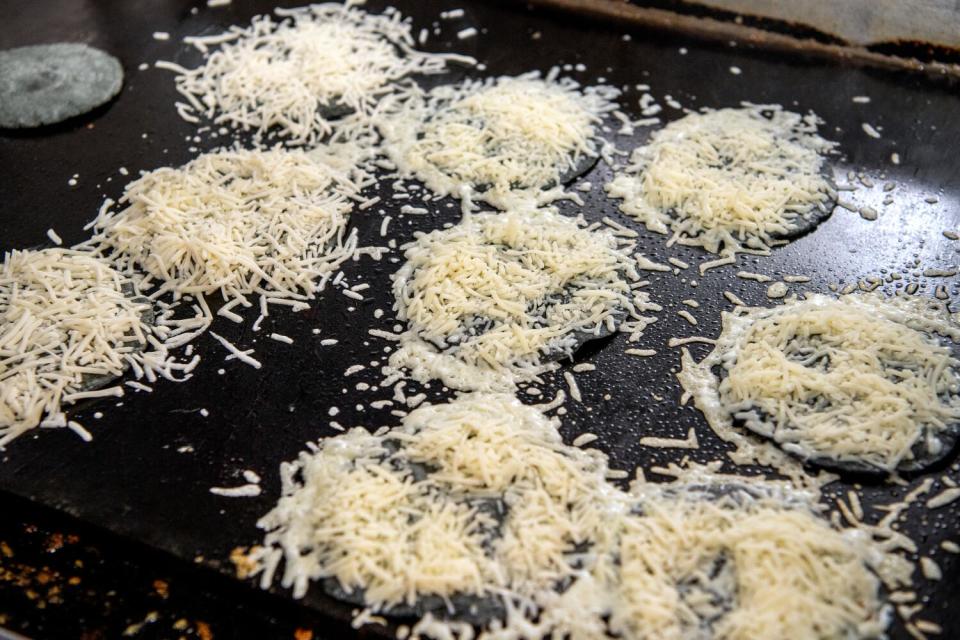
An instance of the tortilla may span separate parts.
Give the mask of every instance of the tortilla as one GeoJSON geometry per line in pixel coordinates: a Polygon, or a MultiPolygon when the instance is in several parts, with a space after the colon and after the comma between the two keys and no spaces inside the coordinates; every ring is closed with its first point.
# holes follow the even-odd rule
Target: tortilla
{"type": "Polygon", "coordinates": [[[86,113],[108,102],[119,93],[123,83],[123,68],[116,58],[100,50],[79,43],[60,43],[22,47],[0,51],[0,128],[30,128],[57,123],[86,113]]]}

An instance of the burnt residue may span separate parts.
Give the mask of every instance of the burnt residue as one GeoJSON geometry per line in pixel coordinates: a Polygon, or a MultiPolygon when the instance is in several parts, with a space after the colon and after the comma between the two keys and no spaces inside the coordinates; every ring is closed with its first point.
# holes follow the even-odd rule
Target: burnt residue
{"type": "Polygon", "coordinates": [[[102,640],[125,637],[147,640],[208,640],[249,637],[310,640],[323,621],[296,614],[280,619],[249,608],[249,602],[242,602],[223,587],[184,573],[183,567],[170,568],[170,558],[110,537],[97,530],[19,500],[3,498],[4,518],[0,525],[0,637],[9,632],[28,638],[102,640]]]}
{"type": "Polygon", "coordinates": [[[932,77],[947,76],[960,78],[960,64],[956,63],[957,54],[953,51],[943,59],[917,58],[909,56],[913,49],[892,50],[888,47],[866,47],[849,44],[837,38],[813,29],[786,22],[746,16],[699,7],[697,11],[681,13],[674,7],[666,9],[655,6],[639,6],[614,0],[528,0],[529,4],[539,7],[564,11],[587,17],[663,32],[670,32],[714,43],[740,42],[747,45],[771,51],[829,59],[870,67],[911,71],[932,77]]]}
{"type": "Polygon", "coordinates": [[[902,58],[912,58],[926,63],[935,62],[960,65],[960,50],[950,47],[918,41],[899,40],[901,41],[879,43],[868,45],[868,50],[884,55],[902,58]]]}
{"type": "Polygon", "coordinates": [[[629,5],[666,10],[698,18],[707,18],[723,22],[728,22],[783,35],[802,40],[810,40],[829,45],[839,45],[844,46],[850,44],[843,39],[835,35],[827,33],[810,26],[761,16],[747,15],[682,0],[628,0],[629,5]]]}
{"type": "MultiPolygon", "coordinates": [[[[722,22],[732,23],[801,40],[807,40],[829,45],[836,45],[844,47],[856,47],[856,45],[837,35],[820,30],[812,26],[768,17],[737,13],[719,8],[707,6],[686,0],[630,0],[630,4],[640,7],[655,8],[699,18],[706,18],[722,22]]],[[[912,59],[925,63],[942,63],[952,65],[960,64],[960,49],[935,43],[915,40],[899,40],[897,41],[874,42],[864,46],[867,51],[897,58],[912,59]]]]}

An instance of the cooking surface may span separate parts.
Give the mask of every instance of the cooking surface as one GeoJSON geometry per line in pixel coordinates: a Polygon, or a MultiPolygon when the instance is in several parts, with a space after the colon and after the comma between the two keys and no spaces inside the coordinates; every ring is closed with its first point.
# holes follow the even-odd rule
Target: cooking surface
{"type": "MultiPolygon", "coordinates": [[[[776,55],[742,46],[709,46],[672,34],[655,34],[525,8],[519,3],[397,1],[395,5],[414,20],[414,33],[438,20],[443,32],[425,48],[474,54],[495,76],[582,62],[587,71],[569,74],[584,83],[607,82],[632,88],[621,98],[622,111],[639,118],[637,84],[649,84],[668,121],[683,115],[662,100],[667,93],[688,108],[737,106],[741,101],[781,104],[797,111],[813,110],[825,120],[821,135],[839,142],[838,183],[847,184],[847,170],[864,171],[877,185],[841,194],[842,199],[879,210],[875,223],[840,207],[818,230],[764,258],[740,257],[737,266],[713,270],[701,277],[694,266],[678,275],[649,272],[651,298],[665,308],[635,347],[657,349],[654,359],[625,355],[626,335],[586,347],[576,361],[596,363],[598,370],[577,375],[584,403],[568,402],[562,432],[567,441],[584,431],[596,432],[613,468],[632,470],[683,458],[715,459],[723,446],[693,407],[679,407],[679,351],[665,345],[670,336],[717,335],[726,289],[751,304],[768,304],[765,284],[735,278],[738,269],[770,274],[807,274],[813,281],[790,289],[828,292],[827,285],[898,271],[905,278],[885,286],[887,293],[917,281],[924,296],[941,283],[957,296],[957,278],[922,278],[923,269],[956,266],[960,244],[940,234],[960,226],[960,120],[960,95],[950,82],[776,55]],[[702,447],[694,452],[642,448],[637,440],[646,435],[682,438],[693,425],[702,447]],[[676,315],[688,297],[699,301],[697,328],[676,315]],[[471,25],[490,32],[459,42],[455,33],[471,25]],[[896,182],[894,205],[882,206],[886,180],[896,182]],[[439,20],[439,11],[464,7],[463,18],[439,20]],[[870,138],[860,127],[865,121],[882,130],[882,139],[870,138]],[[872,97],[869,105],[850,102],[858,94],[872,97]],[[889,160],[894,151],[902,158],[899,167],[889,160]]],[[[389,279],[394,251],[379,263],[366,258],[344,265],[349,284],[370,283],[360,304],[330,288],[304,313],[273,311],[258,334],[251,331],[254,312],[242,326],[217,317],[213,329],[242,348],[254,347],[261,371],[223,358],[227,352],[207,334],[194,343],[203,360],[188,383],[157,382],[153,391],[82,405],[70,413],[95,435],[87,445],[67,430],[33,432],[9,445],[0,463],[0,489],[58,509],[191,562],[231,573],[230,550],[260,541],[255,522],[279,497],[278,464],[296,456],[306,441],[332,435],[328,407],[339,407],[338,423],[371,427],[396,424],[388,409],[372,410],[368,402],[392,397],[392,389],[356,391],[358,381],[376,385],[386,343],[366,330],[393,328],[389,279]],[[261,497],[233,499],[214,496],[209,487],[242,485],[244,468],[263,476],[261,497]],[[353,363],[369,367],[345,380],[342,372],[353,363]],[[293,337],[292,346],[268,339],[272,331],[293,337]],[[340,343],[321,347],[327,337],[340,343]]],[[[272,3],[236,1],[226,8],[206,9],[205,3],[126,1],[29,2],[7,2],[7,28],[0,32],[0,48],[63,40],[87,42],[122,59],[126,84],[115,102],[67,124],[36,131],[0,132],[1,199],[0,250],[42,246],[50,226],[70,245],[88,237],[81,227],[94,217],[104,195],[115,198],[137,171],[183,163],[219,141],[189,142],[196,129],[176,116],[173,75],[163,70],[137,68],[161,58],[194,67],[199,55],[179,42],[183,36],[215,33],[272,8],[272,3]],[[170,41],[154,40],[156,30],[170,32],[170,41]]],[[[903,527],[942,568],[945,577],[935,587],[918,575],[917,591],[930,597],[924,618],[943,624],[945,638],[960,635],[960,620],[946,612],[960,594],[960,560],[938,547],[960,524],[958,503],[926,513],[918,502],[903,527]]],[[[563,202],[561,209],[597,221],[606,215],[641,232],[638,250],[662,263],[671,255],[695,265],[712,257],[695,248],[665,248],[665,240],[621,215],[600,188],[612,172],[602,162],[584,178],[594,184],[582,208],[563,202]]],[[[391,201],[388,181],[382,193],[392,236],[402,245],[417,230],[430,230],[459,219],[459,209],[439,200],[425,205],[437,215],[397,217],[402,201],[391,201]]],[[[352,216],[362,244],[384,245],[377,206],[352,216]]],[[[352,607],[334,602],[314,588],[303,603],[343,621],[352,607]]],[[[865,503],[889,501],[910,488],[864,482],[865,503]]],[[[650,132],[640,129],[631,137],[615,135],[618,123],[605,136],[626,151],[650,132]]],[[[911,487],[928,477],[960,476],[953,466],[909,479],[911,487]]],[[[548,378],[546,396],[565,386],[559,373],[548,378]]],[[[428,400],[447,398],[434,383],[428,400]]],[[[891,635],[908,637],[897,620],[891,635]]],[[[844,494],[851,484],[833,485],[844,494]]]]}

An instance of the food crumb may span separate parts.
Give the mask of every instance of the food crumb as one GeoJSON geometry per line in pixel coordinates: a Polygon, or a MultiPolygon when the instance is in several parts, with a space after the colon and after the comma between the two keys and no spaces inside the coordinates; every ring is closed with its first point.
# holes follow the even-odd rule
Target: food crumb
{"type": "Polygon", "coordinates": [[[766,293],[767,297],[773,299],[777,299],[785,297],[789,290],[787,285],[783,282],[775,282],[768,287],[766,293]]]}
{"type": "Polygon", "coordinates": [[[163,580],[157,579],[154,580],[152,585],[155,592],[160,598],[166,599],[169,595],[169,586],[167,582],[163,580]]]}
{"type": "Polygon", "coordinates": [[[202,640],[213,640],[214,636],[212,632],[208,623],[201,621],[196,621],[196,630],[198,638],[202,640]]]}

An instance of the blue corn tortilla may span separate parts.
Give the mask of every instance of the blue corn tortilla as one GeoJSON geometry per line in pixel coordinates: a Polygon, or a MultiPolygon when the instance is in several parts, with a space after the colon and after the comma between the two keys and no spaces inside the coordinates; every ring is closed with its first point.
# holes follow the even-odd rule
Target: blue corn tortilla
{"type": "Polygon", "coordinates": [[[123,83],[123,68],[116,58],[100,50],[79,43],[57,43],[16,48],[0,51],[0,128],[30,128],[57,123],[86,113],[108,102],[119,93],[123,83]]]}

